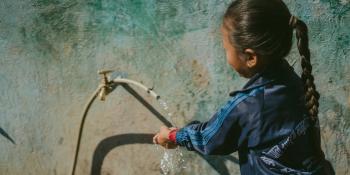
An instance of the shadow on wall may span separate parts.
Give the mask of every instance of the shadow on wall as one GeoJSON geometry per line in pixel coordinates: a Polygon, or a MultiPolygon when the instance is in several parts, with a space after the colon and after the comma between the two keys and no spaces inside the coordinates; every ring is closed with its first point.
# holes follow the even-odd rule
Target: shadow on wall
{"type": "Polygon", "coordinates": [[[6,138],[8,140],[15,145],[16,144],[14,140],[10,137],[8,133],[0,127],[0,134],[6,138]]]}
{"type": "MultiPolygon", "coordinates": [[[[140,133],[142,134],[132,133],[128,133],[130,134],[125,134],[117,135],[106,138],[100,142],[95,150],[93,155],[91,171],[91,175],[100,175],[101,173],[103,163],[104,159],[110,151],[117,147],[125,145],[134,144],[153,144],[152,142],[152,138],[155,134],[140,133]]],[[[237,158],[230,155],[231,156],[204,156],[198,153],[201,157],[207,161],[211,166],[213,168],[220,174],[223,175],[230,175],[230,174],[225,164],[225,161],[228,160],[238,164],[238,160],[237,158]]]]}
{"type": "MultiPolygon", "coordinates": [[[[138,144],[153,144],[152,141],[154,134],[140,133],[131,133],[127,134],[124,134],[112,136],[104,139],[99,143],[95,150],[93,155],[91,171],[91,175],[100,175],[101,173],[103,162],[108,153],[115,148],[123,145],[138,144]]],[[[240,163],[236,157],[230,155],[228,156],[204,156],[198,153],[198,155],[207,161],[219,174],[224,175],[230,175],[229,171],[225,164],[225,160],[231,161],[237,164],[240,163]]],[[[155,109],[145,100],[144,100],[140,94],[139,94],[128,85],[123,85],[123,87],[139,101],[143,105],[151,112],[165,125],[169,127],[171,126],[171,123],[155,109]]]]}
{"type": "Polygon", "coordinates": [[[150,104],[139,94],[132,88],[128,85],[126,84],[122,84],[122,85],[124,88],[126,90],[132,95],[143,105],[153,114],[162,122],[165,126],[170,127],[172,126],[171,122],[169,121],[160,113],[150,104]]]}

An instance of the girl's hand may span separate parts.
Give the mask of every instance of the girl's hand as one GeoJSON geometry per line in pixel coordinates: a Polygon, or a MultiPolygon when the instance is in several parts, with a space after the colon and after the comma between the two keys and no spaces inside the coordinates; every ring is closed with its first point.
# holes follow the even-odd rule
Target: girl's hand
{"type": "Polygon", "coordinates": [[[169,128],[165,126],[161,126],[163,127],[160,127],[160,131],[153,137],[153,143],[158,144],[162,146],[167,149],[173,149],[177,147],[178,146],[174,143],[170,141],[169,140],[169,135],[170,131],[174,130],[175,129],[177,128],[169,128]]]}

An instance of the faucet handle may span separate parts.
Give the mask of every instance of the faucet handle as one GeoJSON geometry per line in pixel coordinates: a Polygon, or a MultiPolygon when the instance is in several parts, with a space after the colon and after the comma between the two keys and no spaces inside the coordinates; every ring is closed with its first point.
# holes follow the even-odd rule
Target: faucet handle
{"type": "Polygon", "coordinates": [[[100,70],[99,69],[98,74],[103,75],[104,75],[114,72],[113,70],[100,70]]]}
{"type": "Polygon", "coordinates": [[[98,73],[99,74],[102,76],[101,82],[105,85],[109,82],[107,75],[108,74],[114,72],[113,70],[99,70],[98,73]]]}

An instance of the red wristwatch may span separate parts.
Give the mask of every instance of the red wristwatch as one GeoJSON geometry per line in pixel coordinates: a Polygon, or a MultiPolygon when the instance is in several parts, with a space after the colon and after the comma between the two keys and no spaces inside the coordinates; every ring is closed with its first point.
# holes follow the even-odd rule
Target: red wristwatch
{"type": "Polygon", "coordinates": [[[168,140],[176,144],[176,134],[179,129],[177,128],[175,129],[174,129],[170,131],[168,136],[168,140]]]}

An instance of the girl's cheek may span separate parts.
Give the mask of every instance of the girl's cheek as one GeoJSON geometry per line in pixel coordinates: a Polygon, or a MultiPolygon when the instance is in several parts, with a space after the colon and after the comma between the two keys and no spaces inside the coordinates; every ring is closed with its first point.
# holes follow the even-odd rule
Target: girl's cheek
{"type": "Polygon", "coordinates": [[[234,69],[235,67],[234,59],[231,53],[229,52],[226,53],[227,63],[233,67],[234,69]]]}

